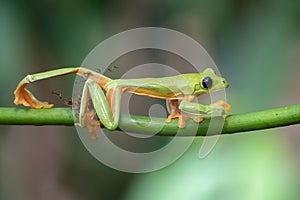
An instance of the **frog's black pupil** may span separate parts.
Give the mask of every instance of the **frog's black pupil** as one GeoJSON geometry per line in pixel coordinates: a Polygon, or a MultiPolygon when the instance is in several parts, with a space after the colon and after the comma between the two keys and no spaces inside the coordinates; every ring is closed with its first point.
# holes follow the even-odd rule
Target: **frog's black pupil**
{"type": "Polygon", "coordinates": [[[212,87],[212,79],[210,77],[206,77],[202,80],[202,84],[203,88],[204,88],[208,89],[212,87]]]}

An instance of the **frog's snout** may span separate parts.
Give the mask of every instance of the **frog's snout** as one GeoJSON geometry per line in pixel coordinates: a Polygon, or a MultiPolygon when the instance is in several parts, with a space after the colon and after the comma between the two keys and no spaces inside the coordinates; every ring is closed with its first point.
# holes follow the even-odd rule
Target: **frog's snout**
{"type": "Polygon", "coordinates": [[[221,79],[223,86],[224,84],[224,88],[228,88],[229,86],[229,84],[223,77],[222,80],[221,79]]]}

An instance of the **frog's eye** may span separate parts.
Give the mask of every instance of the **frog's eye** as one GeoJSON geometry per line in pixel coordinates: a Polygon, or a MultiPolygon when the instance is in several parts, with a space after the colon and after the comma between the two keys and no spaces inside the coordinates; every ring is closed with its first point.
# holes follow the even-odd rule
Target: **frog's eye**
{"type": "Polygon", "coordinates": [[[202,79],[202,87],[206,89],[210,89],[212,86],[212,81],[211,77],[208,76],[202,79]]]}

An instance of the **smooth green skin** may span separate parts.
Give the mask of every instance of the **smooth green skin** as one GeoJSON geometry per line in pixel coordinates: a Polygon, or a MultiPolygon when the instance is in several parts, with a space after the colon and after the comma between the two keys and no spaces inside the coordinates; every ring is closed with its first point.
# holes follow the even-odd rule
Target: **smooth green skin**
{"type": "MultiPolygon", "coordinates": [[[[115,130],[118,126],[120,114],[120,105],[122,92],[125,91],[131,92],[140,95],[150,96],[152,97],[166,99],[168,104],[170,100],[183,99],[179,105],[179,109],[185,113],[202,117],[214,113],[218,113],[218,115],[222,115],[226,114],[226,110],[223,106],[213,105],[214,106],[200,104],[187,101],[185,97],[194,97],[206,93],[222,89],[228,87],[228,83],[224,78],[217,76],[211,68],[207,68],[203,73],[185,74],[175,76],[158,78],[125,79],[120,79],[112,80],[100,74],[85,68],[64,68],[26,76],[18,85],[17,89],[25,84],[39,80],[74,73],[84,77],[86,80],[81,99],[81,103],[79,117],[79,126],[86,126],[85,114],[87,111],[88,99],[91,98],[93,105],[101,123],[109,130],[115,130]],[[202,86],[202,79],[208,76],[212,78],[213,82],[211,89],[207,89],[202,86]],[[103,90],[112,91],[112,95],[111,102],[109,102],[103,90]],[[99,85],[96,81],[100,80],[102,77],[109,80],[107,84],[103,85],[99,85]],[[94,80],[96,76],[99,80],[94,80]],[[111,109],[110,104],[114,107],[111,109]],[[81,69],[81,73],[77,72],[81,69]]],[[[28,90],[27,92],[31,94],[33,99],[38,101],[28,90]]]]}

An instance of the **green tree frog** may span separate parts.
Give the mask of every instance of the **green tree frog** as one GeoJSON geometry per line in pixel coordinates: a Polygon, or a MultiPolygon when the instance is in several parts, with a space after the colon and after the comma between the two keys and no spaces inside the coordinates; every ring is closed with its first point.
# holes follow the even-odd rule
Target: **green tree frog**
{"type": "Polygon", "coordinates": [[[110,130],[115,130],[118,125],[120,114],[120,104],[122,93],[127,92],[162,99],[166,99],[169,115],[165,122],[169,123],[173,118],[178,118],[178,127],[183,129],[186,125],[185,121],[190,118],[199,123],[203,120],[203,116],[218,112],[223,117],[227,117],[227,111],[231,109],[230,105],[221,100],[209,105],[204,105],[193,102],[196,96],[213,91],[220,90],[229,86],[227,81],[223,78],[216,75],[214,71],[210,68],[205,69],[202,73],[193,73],[167,77],[155,78],[125,79],[117,79],[113,80],[101,74],[86,68],[78,67],[76,68],[65,68],[29,75],[22,79],[14,92],[15,96],[14,103],[35,108],[50,108],[54,105],[47,102],[42,102],[38,100],[25,88],[28,83],[48,78],[70,74],[76,74],[82,77],[86,80],[84,86],[80,104],[79,115],[79,125],[83,127],[87,127],[94,137],[95,136],[100,124],[110,130]],[[90,99],[94,107],[93,111],[88,106],[90,99]],[[94,120],[97,114],[99,120],[94,120]]]}

